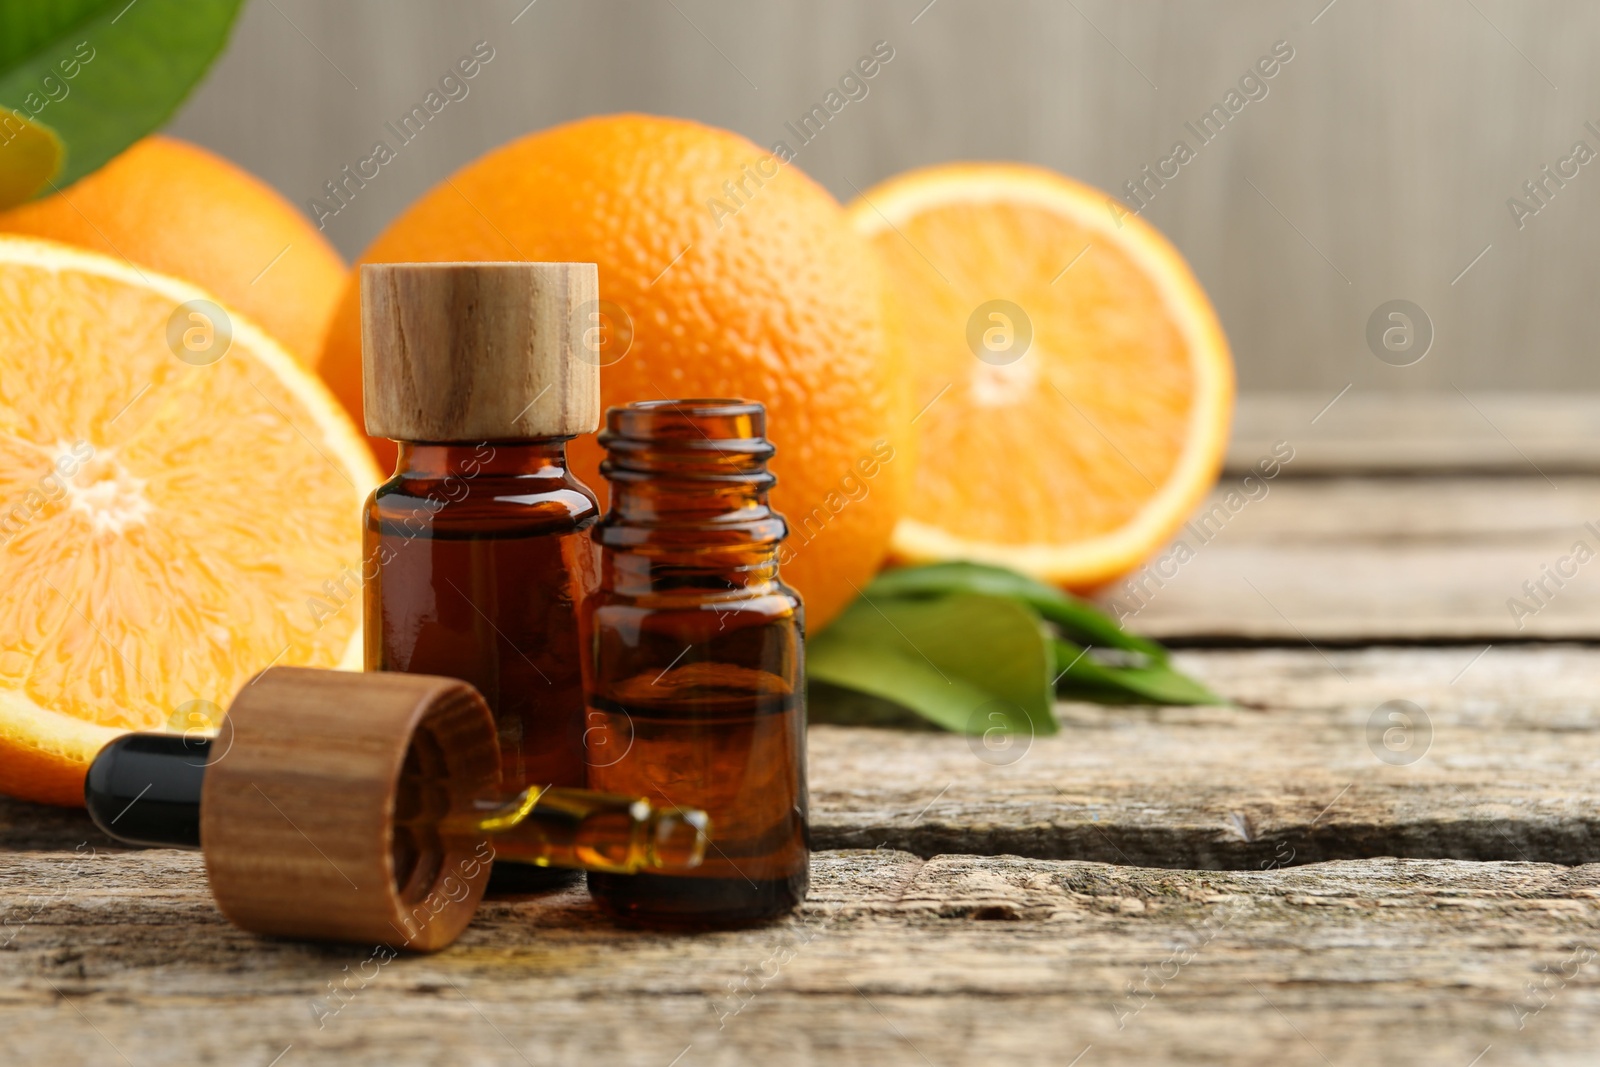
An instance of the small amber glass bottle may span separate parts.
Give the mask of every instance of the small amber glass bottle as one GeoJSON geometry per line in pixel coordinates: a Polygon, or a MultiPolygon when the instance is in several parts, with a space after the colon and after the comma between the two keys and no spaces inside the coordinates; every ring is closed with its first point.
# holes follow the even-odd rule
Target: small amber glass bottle
{"type": "MultiPolygon", "coordinates": [[[[504,790],[584,785],[584,716],[577,609],[596,582],[596,551],[587,530],[600,516],[595,496],[566,467],[565,442],[598,422],[598,360],[583,350],[582,312],[597,296],[593,264],[373,264],[362,268],[365,416],[369,434],[394,438],[400,445],[396,472],[368,501],[364,550],[365,668],[449,676],[468,681],[482,693],[496,719],[504,790]]],[[[571,876],[525,867],[495,874],[497,889],[535,888],[571,876]]]]}
{"type": "Polygon", "coordinates": [[[803,900],[808,880],[807,803],[804,767],[803,622],[801,599],[779,580],[777,550],[787,525],[768,505],[770,444],[765,440],[765,410],[760,404],[731,400],[684,400],[640,403],[609,409],[601,441],[609,454],[601,469],[611,484],[610,510],[592,532],[601,549],[601,587],[583,602],[589,787],[645,796],[665,809],[702,807],[717,828],[703,864],[691,872],[621,876],[590,872],[590,892],[603,907],[618,916],[671,925],[721,925],[759,920],[783,913],[803,900]]]}
{"type": "Polygon", "coordinates": [[[586,530],[600,515],[594,496],[566,469],[564,438],[465,445],[401,443],[396,474],[373,494],[367,513],[367,556],[376,560],[376,580],[366,583],[366,668],[457,677],[478,687],[496,716],[505,781],[510,788],[582,785],[585,777],[577,604],[595,583],[593,552],[586,530]]]}

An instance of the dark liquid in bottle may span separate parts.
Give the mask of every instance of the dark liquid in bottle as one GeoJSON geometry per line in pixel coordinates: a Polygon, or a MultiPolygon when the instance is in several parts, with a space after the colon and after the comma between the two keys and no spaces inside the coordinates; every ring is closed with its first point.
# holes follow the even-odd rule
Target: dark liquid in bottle
{"type": "Polygon", "coordinates": [[[591,552],[586,533],[560,537],[496,538],[444,535],[409,538],[385,533],[381,540],[394,551],[384,573],[380,669],[450,676],[470,682],[480,691],[495,714],[504,781],[515,786],[538,785],[583,786],[585,778],[580,657],[573,589],[567,577],[568,556],[591,552]]]}
{"type": "MultiPolygon", "coordinates": [[[[669,810],[680,805],[704,808],[712,819],[711,843],[701,866],[685,873],[621,876],[592,872],[587,876],[598,900],[614,914],[670,924],[703,925],[712,917],[717,924],[756,920],[786,911],[803,900],[807,884],[806,800],[802,784],[804,734],[801,702],[792,694],[732,691],[686,699],[665,690],[656,700],[639,694],[651,685],[623,684],[631,699],[624,702],[593,695],[588,708],[589,781],[591,788],[641,795],[669,810]]],[[[711,669],[756,674],[720,665],[704,665],[711,669]]]]}
{"type": "Polygon", "coordinates": [[[499,735],[502,780],[516,789],[528,785],[584,785],[584,728],[581,716],[584,686],[578,659],[578,626],[571,587],[566,580],[566,556],[589,551],[587,533],[561,537],[408,537],[387,533],[381,539],[395,553],[383,572],[381,669],[444,675],[473,683],[491,708],[499,735]]]}
{"type": "MultiPolygon", "coordinates": [[[[502,758],[502,785],[510,792],[532,785],[582,787],[585,783],[583,695],[576,605],[595,583],[595,549],[587,531],[597,513],[591,498],[573,492],[574,501],[556,501],[551,507],[528,507],[493,526],[468,510],[474,499],[440,509],[404,492],[380,490],[368,520],[367,558],[381,566],[381,580],[367,582],[367,669],[443,675],[468,681],[481,692],[495,717],[502,758]]],[[[568,883],[576,876],[565,870],[507,865],[494,868],[493,891],[535,890],[568,883]]],[[[480,486],[487,505],[493,493],[486,474],[480,486]]]]}

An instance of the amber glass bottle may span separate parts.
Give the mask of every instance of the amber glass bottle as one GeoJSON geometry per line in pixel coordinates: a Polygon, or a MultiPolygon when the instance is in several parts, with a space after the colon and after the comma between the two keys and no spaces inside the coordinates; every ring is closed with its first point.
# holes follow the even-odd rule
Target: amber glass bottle
{"type": "MultiPolygon", "coordinates": [[[[596,582],[596,550],[587,531],[600,515],[594,495],[566,468],[565,441],[595,427],[598,417],[598,360],[584,357],[581,308],[595,299],[595,267],[585,264],[429,264],[362,267],[365,400],[368,432],[400,443],[397,471],[368,501],[364,552],[365,668],[451,676],[470,682],[483,694],[496,719],[504,790],[584,785],[584,711],[577,609],[596,582]]],[[[536,888],[571,876],[527,867],[495,871],[497,889],[536,888]]]]}
{"type": "Polygon", "coordinates": [[[779,580],[777,551],[787,526],[768,505],[770,444],[766,440],[762,405],[727,399],[644,402],[609,410],[601,440],[609,454],[601,469],[611,484],[610,508],[592,533],[601,550],[601,587],[583,602],[589,785],[596,789],[642,795],[666,809],[702,807],[716,827],[703,864],[690,873],[620,876],[591,872],[588,885],[597,902],[614,914],[657,924],[714,925],[761,920],[789,910],[803,899],[808,879],[807,806],[804,766],[803,621],[800,598],[779,580]]]}
{"type": "Polygon", "coordinates": [[[497,720],[504,782],[516,787],[584,784],[583,699],[576,611],[583,597],[595,584],[594,550],[586,531],[600,515],[594,495],[566,469],[564,438],[526,442],[485,442],[475,445],[401,443],[397,471],[370,499],[366,529],[367,557],[376,561],[376,579],[366,583],[366,669],[452,676],[472,683],[484,696],[497,720]]]}

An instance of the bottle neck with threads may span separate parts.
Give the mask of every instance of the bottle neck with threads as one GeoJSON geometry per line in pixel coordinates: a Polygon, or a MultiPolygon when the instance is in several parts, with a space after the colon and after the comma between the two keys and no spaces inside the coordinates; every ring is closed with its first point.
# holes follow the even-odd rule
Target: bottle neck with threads
{"type": "Polygon", "coordinates": [[[778,588],[778,546],[788,531],[783,518],[769,507],[768,492],[777,479],[766,467],[775,449],[765,438],[765,409],[759,404],[724,398],[642,402],[609,409],[599,440],[608,453],[600,468],[611,487],[610,509],[595,529],[595,540],[604,548],[602,584],[623,595],[727,593],[753,596],[778,588]]]}

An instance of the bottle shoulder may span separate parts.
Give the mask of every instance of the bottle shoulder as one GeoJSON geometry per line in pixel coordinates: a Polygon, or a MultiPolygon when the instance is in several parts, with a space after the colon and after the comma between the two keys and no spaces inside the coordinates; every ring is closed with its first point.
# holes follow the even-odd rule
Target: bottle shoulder
{"type": "Polygon", "coordinates": [[[480,477],[473,479],[410,478],[402,473],[381,484],[370,496],[366,507],[369,527],[397,523],[440,529],[473,530],[519,535],[586,530],[600,518],[600,505],[590,489],[574,478],[480,477]]]}
{"type": "Polygon", "coordinates": [[[737,615],[746,620],[760,619],[771,624],[792,624],[803,629],[804,610],[802,600],[795,591],[779,583],[772,583],[764,588],[722,592],[675,590],[646,593],[622,593],[603,587],[589,594],[585,602],[586,611],[599,616],[627,617],[711,613],[722,615],[737,615]]]}

